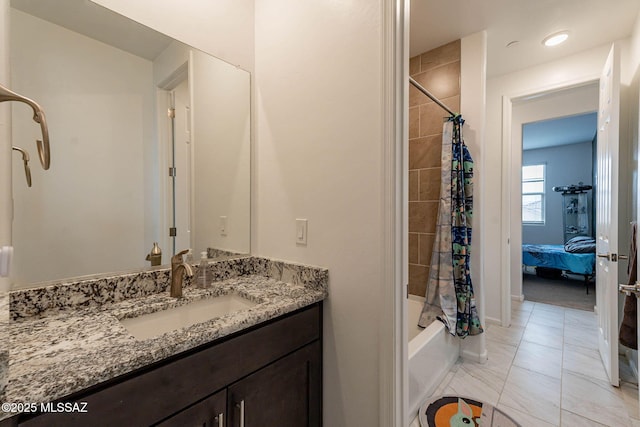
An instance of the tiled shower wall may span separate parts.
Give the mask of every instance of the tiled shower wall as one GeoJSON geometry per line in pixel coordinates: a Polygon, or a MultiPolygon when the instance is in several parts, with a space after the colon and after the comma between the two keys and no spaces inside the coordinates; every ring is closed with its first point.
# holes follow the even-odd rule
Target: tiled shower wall
{"type": "MultiPolygon", "coordinates": [[[[448,117],[448,113],[416,89],[410,84],[409,112],[409,294],[425,296],[426,286],[435,232],[440,187],[442,130],[444,118],[448,117]]],[[[461,44],[458,40],[417,56],[410,58],[410,74],[413,78],[452,110],[458,112],[460,108],[460,74],[461,44]]]]}

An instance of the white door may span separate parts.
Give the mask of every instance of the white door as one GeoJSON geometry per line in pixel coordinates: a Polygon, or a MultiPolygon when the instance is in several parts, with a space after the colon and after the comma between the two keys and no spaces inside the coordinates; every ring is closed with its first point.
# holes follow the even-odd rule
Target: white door
{"type": "Polygon", "coordinates": [[[618,352],[618,208],[619,108],[619,55],[614,44],[611,49],[600,79],[597,148],[596,210],[596,238],[597,244],[596,257],[596,303],[598,311],[599,341],[600,354],[611,383],[614,387],[619,385],[618,352]]]}
{"type": "Polygon", "coordinates": [[[173,165],[176,174],[172,177],[173,195],[173,226],[176,230],[176,235],[174,239],[174,254],[185,249],[191,248],[191,197],[192,157],[190,127],[190,104],[188,80],[184,79],[172,92],[174,113],[173,122],[173,165]]]}

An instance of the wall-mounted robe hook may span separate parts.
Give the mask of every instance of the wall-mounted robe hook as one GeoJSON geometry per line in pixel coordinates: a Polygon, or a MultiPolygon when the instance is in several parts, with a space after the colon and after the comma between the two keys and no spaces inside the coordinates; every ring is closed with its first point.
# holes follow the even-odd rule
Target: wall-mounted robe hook
{"type": "Polygon", "coordinates": [[[28,187],[32,187],[32,180],[30,168],[29,163],[30,158],[28,152],[25,150],[21,148],[16,146],[12,146],[12,149],[21,153],[23,162],[24,164],[24,168],[28,187]]]}
{"type": "Polygon", "coordinates": [[[13,92],[0,84],[0,102],[11,101],[16,101],[25,103],[33,109],[34,114],[33,119],[35,122],[40,124],[42,135],[42,140],[36,140],[37,144],[37,148],[41,164],[45,170],[48,170],[50,166],[50,150],[48,130],[46,122],[46,118],[43,109],[34,101],[30,99],[13,92]]]}

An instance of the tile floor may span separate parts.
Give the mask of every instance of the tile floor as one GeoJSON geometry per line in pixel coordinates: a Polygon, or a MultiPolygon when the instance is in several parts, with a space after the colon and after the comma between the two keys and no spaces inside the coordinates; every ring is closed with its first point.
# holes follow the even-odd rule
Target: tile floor
{"type": "MultiPolygon", "coordinates": [[[[524,427],[581,426],[640,427],[640,419],[638,413],[638,390],[636,385],[624,382],[618,389],[609,385],[597,348],[596,315],[590,312],[527,301],[513,304],[512,325],[509,329],[492,324],[487,327],[486,336],[489,358],[486,364],[459,361],[447,375],[434,394],[453,394],[478,398],[494,405],[510,415],[524,427]]],[[[411,427],[420,427],[417,418],[412,422],[411,427]]]]}

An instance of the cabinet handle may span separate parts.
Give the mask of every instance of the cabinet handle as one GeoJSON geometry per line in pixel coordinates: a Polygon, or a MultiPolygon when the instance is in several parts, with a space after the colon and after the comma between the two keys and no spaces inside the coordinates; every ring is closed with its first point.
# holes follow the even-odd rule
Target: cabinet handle
{"type": "Polygon", "coordinates": [[[235,405],[240,411],[239,419],[240,421],[239,427],[245,427],[245,403],[244,399],[235,405]]]}
{"type": "Polygon", "coordinates": [[[214,422],[216,422],[218,423],[218,427],[224,427],[224,415],[225,414],[221,413],[219,415],[214,418],[214,422]]]}

